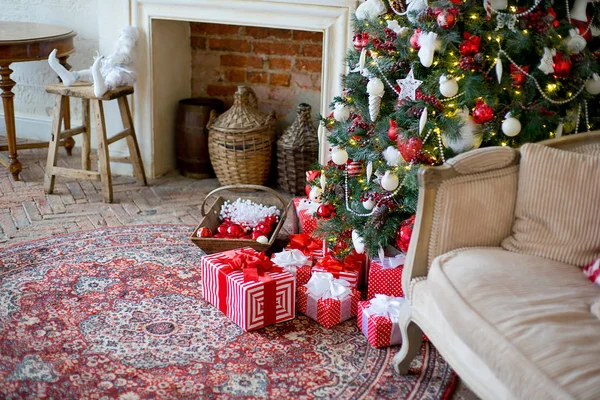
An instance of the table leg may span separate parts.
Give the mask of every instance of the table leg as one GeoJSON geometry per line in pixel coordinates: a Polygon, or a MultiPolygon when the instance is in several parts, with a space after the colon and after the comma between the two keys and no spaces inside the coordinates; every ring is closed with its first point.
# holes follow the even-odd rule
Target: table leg
{"type": "MultiPolygon", "coordinates": [[[[64,130],[67,130],[71,128],[70,111],[70,98],[67,96],[63,96],[63,116],[64,130]]],[[[72,150],[75,145],[75,140],[71,137],[64,139],[64,146],[69,156],[73,155],[72,154],[72,150]]],[[[70,70],[72,67],[67,63],[68,56],[59,57],[59,63],[65,67],[65,69],[70,70]]]]}
{"type": "Polygon", "coordinates": [[[8,169],[11,174],[12,174],[15,181],[19,181],[19,174],[22,169],[22,166],[17,157],[16,135],[13,100],[14,96],[12,89],[15,86],[16,82],[9,78],[13,71],[9,68],[10,63],[0,64],[0,74],[1,78],[0,82],[1,95],[3,103],[5,117],[8,145],[9,152],[8,169]]]}

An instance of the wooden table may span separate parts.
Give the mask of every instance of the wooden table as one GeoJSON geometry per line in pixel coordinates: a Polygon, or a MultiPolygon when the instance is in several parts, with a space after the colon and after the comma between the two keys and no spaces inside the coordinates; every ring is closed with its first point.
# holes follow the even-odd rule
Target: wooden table
{"type": "MultiPolygon", "coordinates": [[[[21,22],[0,22],[0,86],[5,118],[8,146],[0,146],[0,151],[8,151],[8,157],[0,152],[0,163],[7,167],[12,174],[14,179],[18,180],[22,166],[17,157],[17,149],[48,147],[48,143],[34,143],[17,145],[13,102],[14,94],[12,90],[16,83],[10,77],[12,71],[9,66],[14,62],[35,61],[45,61],[53,49],[57,49],[57,56],[61,64],[70,69],[66,59],[74,51],[73,38],[76,34],[73,30],[58,26],[44,24],[21,22]]],[[[69,104],[65,104],[63,108],[65,112],[63,116],[65,129],[70,129],[70,119],[69,104]]],[[[74,143],[72,137],[70,141],[65,141],[64,145],[70,153],[74,143]]]]}

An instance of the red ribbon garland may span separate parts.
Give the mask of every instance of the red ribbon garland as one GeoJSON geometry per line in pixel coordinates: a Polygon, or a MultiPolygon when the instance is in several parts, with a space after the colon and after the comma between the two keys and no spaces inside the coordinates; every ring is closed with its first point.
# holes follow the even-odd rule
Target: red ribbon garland
{"type": "Polygon", "coordinates": [[[304,255],[308,256],[312,256],[313,252],[317,251],[322,249],[322,241],[314,238],[309,235],[310,234],[294,234],[290,235],[290,240],[288,248],[300,250],[304,255]]]}
{"type": "Polygon", "coordinates": [[[264,299],[263,304],[264,322],[264,326],[270,325],[276,323],[276,281],[266,272],[275,273],[283,272],[283,269],[277,266],[263,253],[250,249],[237,249],[239,250],[228,251],[223,253],[219,260],[228,266],[218,269],[219,309],[225,314],[227,314],[227,302],[228,294],[227,275],[236,272],[242,272],[244,277],[244,282],[259,281],[264,284],[264,299]]]}

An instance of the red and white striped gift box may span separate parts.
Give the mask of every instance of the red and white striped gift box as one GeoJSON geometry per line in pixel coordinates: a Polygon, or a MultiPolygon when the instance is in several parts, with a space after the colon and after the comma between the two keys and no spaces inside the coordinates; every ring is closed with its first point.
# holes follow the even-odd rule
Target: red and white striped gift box
{"type": "Polygon", "coordinates": [[[596,283],[596,284],[600,285],[600,259],[597,259],[589,265],[583,268],[582,270],[584,273],[591,281],[596,283]]]}
{"type": "Polygon", "coordinates": [[[360,292],[352,288],[351,294],[346,297],[342,300],[329,298],[328,299],[318,298],[310,294],[306,286],[302,286],[298,288],[297,296],[298,310],[316,321],[327,329],[332,327],[357,315],[357,307],[360,297],[360,292]]]}
{"type": "Polygon", "coordinates": [[[401,344],[402,340],[400,328],[398,324],[393,324],[390,318],[378,315],[372,315],[369,313],[370,301],[360,301],[358,305],[357,324],[371,345],[376,348],[386,347],[401,344]]]}
{"type": "Polygon", "coordinates": [[[293,319],[295,315],[295,279],[292,274],[278,268],[281,272],[266,272],[271,279],[270,284],[263,281],[245,281],[243,272],[231,269],[224,260],[234,257],[239,250],[259,253],[250,248],[244,248],[205,256],[201,259],[201,267],[203,294],[204,299],[219,309],[235,323],[246,331],[258,329],[268,325],[293,319]],[[268,295],[272,288],[272,296],[268,295]]]}

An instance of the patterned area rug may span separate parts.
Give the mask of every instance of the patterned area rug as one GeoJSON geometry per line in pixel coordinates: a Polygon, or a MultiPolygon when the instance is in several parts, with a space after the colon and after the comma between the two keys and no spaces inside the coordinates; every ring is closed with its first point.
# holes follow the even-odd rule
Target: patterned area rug
{"type": "Polygon", "coordinates": [[[202,299],[199,273],[201,251],[186,239],[191,227],[162,225],[110,228],[49,238],[13,247],[0,252],[0,398],[12,399],[53,398],[139,399],[150,398],[190,399],[206,398],[325,399],[446,399],[453,391],[458,378],[432,345],[425,344],[407,376],[397,375],[389,364],[398,348],[372,349],[352,319],[328,330],[301,314],[291,321],[246,334],[216,309],[202,299]]]}

